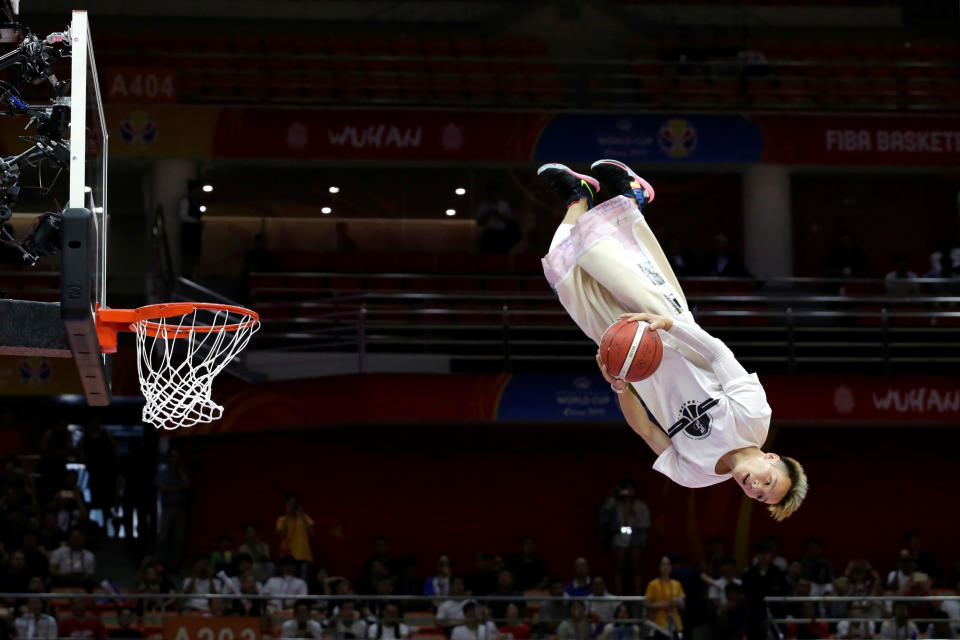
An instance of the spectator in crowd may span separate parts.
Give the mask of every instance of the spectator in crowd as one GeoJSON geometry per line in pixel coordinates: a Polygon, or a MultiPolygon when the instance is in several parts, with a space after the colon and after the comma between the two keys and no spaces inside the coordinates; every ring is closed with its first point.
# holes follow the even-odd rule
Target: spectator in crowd
{"type": "MultiPolygon", "coordinates": [[[[233,556],[233,563],[231,574],[229,574],[225,571],[221,569],[217,575],[222,578],[226,576],[235,591],[239,591],[241,584],[241,580],[248,574],[252,575],[253,569],[253,564],[252,559],[248,554],[236,553],[233,556]]],[[[210,560],[213,564],[213,555],[210,560]]]]}
{"type": "MultiPolygon", "coordinates": [[[[960,632],[960,600],[942,600],[939,605],[939,609],[947,614],[951,621],[951,626],[955,633],[960,632]]],[[[955,591],[960,595],[960,574],[955,584],[955,591]]]]}
{"type": "MultiPolygon", "coordinates": [[[[174,589],[174,585],[166,576],[165,572],[161,571],[162,566],[148,559],[144,564],[141,571],[141,577],[135,593],[156,594],[170,594],[174,589]]],[[[146,599],[139,601],[139,606],[148,611],[165,610],[173,606],[174,600],[146,599]]]]}
{"type": "Polygon", "coordinates": [[[723,607],[726,603],[725,589],[727,584],[732,584],[741,585],[742,583],[740,579],[736,577],[736,562],[734,558],[728,556],[723,558],[720,564],[720,577],[715,579],[711,578],[705,574],[701,577],[709,585],[708,600],[711,606],[711,609],[715,611],[723,607]]]}
{"type": "Polygon", "coordinates": [[[88,472],[88,487],[91,495],[90,508],[101,510],[105,521],[108,518],[116,497],[117,477],[117,462],[116,447],[111,433],[103,429],[99,417],[94,417],[89,420],[78,447],[88,472]]]}
{"type": "Polygon", "coordinates": [[[397,606],[398,611],[402,611],[403,607],[399,600],[388,599],[395,594],[395,584],[393,580],[390,576],[383,576],[377,582],[375,588],[374,594],[381,597],[377,599],[368,601],[365,607],[365,613],[368,618],[368,622],[373,623],[378,618],[382,616],[384,611],[389,604],[393,604],[397,606]]]}
{"type": "Polygon", "coordinates": [[[953,262],[949,256],[950,255],[941,255],[939,258],[939,262],[931,265],[931,269],[924,273],[922,277],[927,278],[951,278],[960,273],[957,268],[953,267],[953,262]]]}
{"type": "Polygon", "coordinates": [[[521,591],[546,589],[548,582],[548,569],[546,563],[536,555],[536,544],[533,537],[527,536],[522,539],[520,553],[507,557],[506,565],[513,575],[515,580],[516,588],[521,591]]]}
{"type": "MultiPolygon", "coordinates": [[[[78,478],[76,471],[68,471],[65,488],[57,492],[54,497],[53,508],[57,513],[57,526],[66,537],[71,528],[86,526],[88,513],[86,504],[83,498],[83,492],[77,484],[78,478]]],[[[8,516],[7,527],[12,526],[8,516]]]]}
{"type": "Polygon", "coordinates": [[[722,536],[711,536],[707,541],[705,558],[703,562],[701,571],[710,577],[715,579],[721,576],[721,565],[724,559],[728,557],[722,536]]]}
{"type": "Polygon", "coordinates": [[[417,557],[410,555],[403,558],[400,562],[400,573],[395,583],[396,593],[403,595],[422,595],[424,586],[417,575],[417,557]]]}
{"type": "Polygon", "coordinates": [[[633,618],[626,604],[621,603],[617,607],[613,615],[613,619],[604,626],[599,640],[641,640],[640,626],[629,620],[633,618]]]}
{"type": "Polygon", "coordinates": [[[201,617],[214,618],[221,618],[231,614],[227,600],[223,598],[210,598],[208,601],[208,610],[200,612],[201,617]]]}
{"type": "Polygon", "coordinates": [[[285,513],[277,518],[276,530],[280,540],[280,552],[293,558],[298,564],[297,573],[301,578],[305,578],[308,564],[313,562],[314,558],[311,546],[311,541],[314,536],[314,520],[303,511],[299,498],[295,493],[288,493],[285,497],[285,513]]]}
{"type": "Polygon", "coordinates": [[[925,599],[931,595],[932,582],[929,576],[923,572],[917,571],[912,574],[910,579],[902,592],[904,596],[915,596],[922,599],[908,602],[908,616],[912,619],[921,619],[928,618],[934,610],[930,601],[925,599]]]}
{"type": "Polygon", "coordinates": [[[90,604],[87,598],[73,598],[70,603],[72,615],[64,617],[59,621],[58,634],[60,638],[94,638],[102,640],[107,637],[106,629],[100,617],[90,611],[90,604]]]}
{"type": "Polygon", "coordinates": [[[571,582],[564,587],[564,592],[571,597],[580,597],[589,595],[592,590],[592,581],[590,575],[589,564],[586,558],[579,557],[574,560],[574,576],[571,582]]]}
{"type": "Polygon", "coordinates": [[[123,514],[122,521],[126,535],[128,551],[135,554],[140,554],[156,532],[155,518],[156,506],[156,496],[153,489],[152,461],[139,440],[134,440],[130,445],[128,452],[119,459],[119,476],[122,481],[121,500],[123,514]],[[134,513],[139,525],[134,529],[134,513]]]}
{"type": "Polygon", "coordinates": [[[229,575],[235,574],[235,553],[233,547],[233,542],[231,536],[225,532],[218,535],[218,542],[219,548],[211,554],[211,562],[214,572],[218,572],[223,571],[229,575]]]}
{"type": "Polygon", "coordinates": [[[852,233],[846,232],[840,235],[840,244],[830,254],[828,258],[828,276],[838,278],[857,278],[865,276],[867,264],[866,255],[862,248],[858,245],[852,233]]]}
{"type": "Polygon", "coordinates": [[[245,573],[238,577],[239,581],[239,593],[240,597],[233,603],[233,608],[240,615],[246,617],[258,617],[266,614],[266,606],[263,600],[251,597],[261,595],[261,587],[257,580],[255,575],[251,573],[245,573]]]}
{"type": "Polygon", "coordinates": [[[593,635],[593,625],[586,614],[586,606],[582,600],[572,600],[569,609],[569,617],[559,624],[557,631],[558,640],[589,640],[593,635]]]}
{"type": "Polygon", "coordinates": [[[50,559],[50,571],[54,578],[54,584],[61,586],[78,586],[88,588],[92,585],[93,578],[96,566],[94,554],[85,548],[86,540],[84,533],[78,527],[70,530],[68,537],[67,544],[59,548],[52,553],[50,559]]]}
{"type": "Polygon", "coordinates": [[[817,609],[815,603],[810,601],[801,603],[801,608],[799,620],[794,622],[790,622],[787,626],[787,638],[793,638],[817,640],[828,637],[829,633],[828,625],[821,621],[817,620],[817,609]]]}
{"type": "Polygon", "coordinates": [[[318,567],[314,573],[313,578],[308,584],[308,590],[311,595],[333,595],[335,591],[335,584],[344,579],[342,576],[330,576],[327,567],[318,567]]]}
{"type": "Polygon", "coordinates": [[[906,602],[895,602],[893,608],[893,614],[892,618],[884,621],[880,630],[880,637],[884,639],[895,640],[916,640],[920,637],[919,630],[914,622],[908,618],[908,608],[906,602]]]}
{"type": "Polygon", "coordinates": [[[447,596],[450,592],[450,585],[452,573],[450,561],[447,555],[440,555],[437,561],[436,568],[436,575],[427,578],[424,584],[423,595],[432,596],[447,596]]]}
{"type": "Polygon", "coordinates": [[[129,639],[143,638],[144,636],[142,632],[134,627],[136,620],[134,613],[129,607],[124,607],[119,610],[117,617],[117,627],[108,629],[108,638],[129,639]]]}
{"type": "Polygon", "coordinates": [[[293,606],[295,599],[308,594],[306,582],[295,575],[299,563],[291,556],[286,556],[280,560],[280,575],[268,579],[261,589],[263,594],[277,597],[278,599],[272,601],[272,606],[277,609],[293,606]],[[287,597],[284,605],[278,597],[287,597]]]}
{"type": "Polygon", "coordinates": [[[498,631],[496,626],[491,623],[482,621],[482,611],[480,606],[474,601],[466,601],[463,606],[463,623],[453,628],[451,633],[450,640],[496,640],[498,631]]]}
{"type": "Polygon", "coordinates": [[[944,237],[939,244],[939,248],[930,254],[930,264],[932,270],[950,271],[954,274],[960,273],[960,248],[950,237],[944,237]]]}
{"type": "MultiPolygon", "coordinates": [[[[744,574],[742,587],[747,600],[748,616],[747,635],[750,640],[757,640],[766,637],[767,608],[764,599],[768,596],[787,596],[788,586],[784,571],[773,564],[774,548],[768,541],[760,545],[756,559],[756,563],[744,574]]],[[[772,608],[775,614],[782,612],[778,608],[772,608]]]]}
{"type": "Polygon", "coordinates": [[[934,611],[928,616],[936,620],[928,624],[927,629],[927,637],[933,639],[956,639],[957,636],[952,626],[949,614],[944,611],[934,611]]]}
{"type": "Polygon", "coordinates": [[[385,572],[376,574],[378,578],[382,575],[392,576],[396,574],[396,568],[393,560],[390,555],[389,542],[386,537],[381,535],[374,538],[373,543],[372,555],[364,562],[364,575],[367,576],[373,574],[373,565],[378,562],[385,568],[385,572]]]}
{"type": "Polygon", "coordinates": [[[506,610],[505,621],[499,628],[499,638],[502,640],[530,640],[532,631],[530,626],[520,619],[520,611],[515,603],[509,603],[506,610]]]}
{"type": "MultiPolygon", "coordinates": [[[[848,603],[845,601],[832,601],[825,604],[826,614],[826,618],[844,618],[848,617],[848,603]]],[[[832,581],[830,595],[841,597],[850,595],[850,580],[845,576],[839,576],[832,581]]]]}
{"type": "Polygon", "coordinates": [[[26,612],[18,616],[14,621],[15,636],[19,640],[56,640],[59,636],[57,620],[44,612],[44,601],[39,598],[27,598],[26,612]]]}
{"type": "Polygon", "coordinates": [[[821,581],[825,575],[827,582],[834,580],[834,572],[832,564],[829,559],[823,555],[823,543],[821,539],[814,536],[809,536],[805,541],[804,545],[805,551],[801,560],[804,575],[815,583],[818,583],[818,577],[821,581]]]}
{"type": "Polygon", "coordinates": [[[699,274],[699,264],[695,254],[688,248],[683,246],[679,237],[674,235],[668,238],[666,256],[676,276],[680,278],[695,276],[699,274]]]}
{"type": "Polygon", "coordinates": [[[184,537],[187,527],[187,493],[190,486],[189,478],[183,466],[180,452],[176,449],[170,449],[167,454],[166,461],[158,467],[155,482],[158,490],[161,511],[158,544],[158,550],[161,558],[166,565],[175,571],[179,565],[184,537]]]}
{"type": "Polygon", "coordinates": [[[556,599],[567,597],[564,591],[564,586],[562,580],[555,578],[550,581],[549,585],[548,594],[552,599],[542,601],[540,607],[538,614],[538,629],[544,631],[548,636],[554,634],[560,622],[567,617],[567,603],[556,599]]]}
{"type": "Polygon", "coordinates": [[[479,244],[480,253],[507,254],[519,242],[522,237],[520,226],[513,214],[511,206],[501,197],[499,185],[491,183],[487,185],[484,199],[478,204],[476,212],[476,223],[482,228],[479,244]]]}
{"type": "Polygon", "coordinates": [[[917,274],[909,269],[906,260],[899,260],[895,269],[887,273],[884,278],[886,290],[888,294],[898,296],[905,296],[917,293],[918,287],[916,283],[911,281],[917,278],[917,274]]]}
{"type": "MultiPolygon", "coordinates": [[[[184,594],[219,594],[224,592],[224,586],[218,577],[214,577],[209,555],[205,554],[199,554],[195,561],[192,575],[184,580],[182,590],[184,594]]],[[[184,600],[184,609],[196,611],[210,611],[209,601],[207,598],[196,597],[184,600]]]]}
{"type": "Polygon", "coordinates": [[[331,619],[330,628],[333,636],[335,640],[366,640],[368,627],[367,622],[363,620],[354,600],[345,600],[340,602],[339,607],[331,619]]]}
{"type": "MultiPolygon", "coordinates": [[[[761,547],[769,548],[772,555],[772,564],[783,572],[786,573],[789,567],[789,563],[785,557],[778,554],[778,540],[773,536],[767,536],[761,543],[761,547]]],[[[752,563],[754,565],[758,564],[761,553],[757,553],[754,557],[752,563]]]]}
{"type": "MultiPolygon", "coordinates": [[[[437,608],[435,619],[438,627],[445,631],[447,631],[458,625],[463,624],[464,617],[463,612],[464,600],[455,599],[451,598],[443,601],[437,608]]],[[[465,582],[462,576],[452,576],[450,579],[450,588],[449,595],[456,597],[466,595],[465,582]]]]}
{"type": "Polygon", "coordinates": [[[467,587],[470,594],[474,596],[484,596],[488,595],[497,589],[498,583],[498,575],[494,565],[494,555],[488,552],[482,551],[475,554],[475,568],[474,575],[469,578],[467,582],[467,587]]]}
{"type": "Polygon", "coordinates": [[[44,549],[49,553],[61,546],[66,539],[66,534],[59,529],[57,521],[57,512],[53,509],[45,509],[41,517],[40,527],[38,531],[39,540],[44,549]]]}
{"type": "Polygon", "coordinates": [[[710,619],[710,627],[714,635],[714,640],[742,640],[746,632],[747,618],[747,604],[740,585],[731,582],[726,584],[724,591],[724,602],[710,619]]]}
{"type": "Polygon", "coordinates": [[[588,615],[597,622],[606,622],[612,619],[617,608],[620,603],[615,596],[609,593],[606,588],[604,579],[600,576],[594,576],[592,579],[592,590],[590,596],[593,598],[601,598],[604,600],[591,600],[587,602],[587,607],[588,615]]]}
{"type": "Polygon", "coordinates": [[[410,628],[400,620],[400,612],[399,608],[396,604],[390,603],[384,607],[379,621],[369,627],[367,635],[369,640],[406,640],[410,634],[410,628]]]}
{"type": "Polygon", "coordinates": [[[904,544],[910,556],[914,561],[916,566],[916,570],[925,573],[935,582],[942,576],[939,567],[935,559],[930,555],[922,551],[922,544],[921,537],[918,531],[914,530],[908,530],[904,536],[904,544]]]}
{"type": "Polygon", "coordinates": [[[367,572],[363,578],[357,582],[357,589],[358,593],[369,595],[378,593],[378,586],[383,579],[392,580],[386,564],[379,560],[371,560],[367,565],[367,572]]]}
{"type": "Polygon", "coordinates": [[[913,574],[917,569],[916,562],[907,549],[902,549],[899,555],[898,568],[890,572],[887,577],[886,584],[886,589],[903,594],[913,574]]]}
{"type": "Polygon", "coordinates": [[[640,593],[642,584],[641,565],[642,554],[651,520],[649,510],[646,504],[636,496],[636,482],[632,479],[625,479],[613,490],[600,510],[599,521],[602,536],[609,546],[613,554],[615,566],[614,587],[617,593],[626,593],[625,586],[629,584],[633,593],[640,593]],[[629,575],[629,580],[624,578],[629,575]]]}
{"type": "Polygon", "coordinates": [[[513,574],[509,569],[502,569],[498,574],[498,588],[491,595],[502,597],[514,597],[517,599],[512,601],[502,600],[497,600],[490,602],[489,607],[492,617],[499,620],[505,617],[507,605],[511,602],[515,603],[522,611],[525,607],[525,603],[523,599],[523,594],[516,588],[515,581],[513,574]]]}
{"type": "Polygon", "coordinates": [[[189,180],[187,184],[187,193],[180,201],[178,205],[178,217],[180,221],[180,238],[181,274],[187,278],[193,278],[196,263],[202,252],[203,215],[202,194],[202,182],[198,180],[189,180]]]}
{"type": "Polygon", "coordinates": [[[41,476],[40,481],[41,494],[47,499],[63,486],[66,479],[66,464],[68,460],[76,457],[76,451],[73,442],[73,435],[69,430],[69,424],[66,419],[60,418],[55,421],[52,427],[44,431],[41,441],[39,453],[41,457],[38,470],[41,476]]]}
{"type": "Polygon", "coordinates": [[[875,625],[873,621],[868,618],[870,614],[868,609],[862,602],[854,601],[847,606],[849,613],[849,618],[840,621],[837,625],[837,634],[841,639],[850,640],[868,638],[872,638],[875,633],[875,625]]]}
{"type": "Polygon", "coordinates": [[[250,555],[253,565],[253,572],[257,579],[257,581],[262,583],[269,579],[274,574],[274,565],[271,559],[269,545],[260,539],[258,527],[252,523],[248,523],[244,529],[244,541],[238,548],[238,553],[250,555]]]}
{"type": "Polygon", "coordinates": [[[38,535],[32,531],[28,531],[23,537],[22,543],[20,549],[24,554],[26,558],[28,568],[32,576],[39,576],[46,577],[49,573],[49,560],[45,551],[40,547],[38,535]]]}
{"type": "Polygon", "coordinates": [[[310,607],[308,602],[300,601],[295,604],[294,609],[294,617],[284,622],[281,631],[281,636],[285,638],[310,638],[314,640],[322,640],[323,632],[320,623],[315,620],[310,619],[310,607]]]}
{"type": "Polygon", "coordinates": [[[705,262],[705,269],[708,275],[719,277],[750,277],[741,257],[731,249],[729,239],[725,233],[718,233],[714,238],[713,250],[708,256],[705,262]]]}
{"type": "Polygon", "coordinates": [[[648,583],[645,595],[646,599],[646,609],[653,614],[650,618],[652,622],[672,635],[676,632],[682,632],[683,626],[679,611],[685,608],[685,594],[679,581],[671,579],[672,564],[668,556],[663,556],[659,565],[659,576],[648,583]]]}
{"type": "Polygon", "coordinates": [[[9,559],[5,571],[0,572],[0,592],[13,593],[23,593],[27,591],[28,585],[31,577],[31,573],[27,565],[26,555],[23,552],[18,550],[9,555],[9,559]]]}

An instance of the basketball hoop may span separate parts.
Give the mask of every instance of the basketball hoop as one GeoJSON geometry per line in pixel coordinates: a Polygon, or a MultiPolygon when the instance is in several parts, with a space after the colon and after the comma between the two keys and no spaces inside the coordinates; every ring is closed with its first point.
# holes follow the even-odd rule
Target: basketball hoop
{"type": "Polygon", "coordinates": [[[122,331],[135,332],[138,355],[137,368],[141,391],[146,401],[142,414],[144,422],[168,430],[211,422],[221,417],[224,408],[211,399],[212,380],[244,349],[260,326],[258,314],[242,307],[219,304],[190,302],[157,304],[133,309],[98,308],[96,312],[97,333],[103,353],[115,353],[117,349],[117,334],[122,331]]]}

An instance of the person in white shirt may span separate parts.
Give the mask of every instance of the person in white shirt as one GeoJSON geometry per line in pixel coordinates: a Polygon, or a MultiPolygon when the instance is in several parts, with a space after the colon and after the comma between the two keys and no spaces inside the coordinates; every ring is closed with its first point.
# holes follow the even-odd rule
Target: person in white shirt
{"type": "Polygon", "coordinates": [[[55,640],[58,636],[58,626],[56,620],[51,616],[43,613],[43,601],[38,598],[29,598],[27,602],[27,612],[16,618],[14,622],[15,636],[18,640],[55,640]]]}
{"type": "Polygon", "coordinates": [[[282,601],[278,599],[271,601],[271,605],[276,609],[292,607],[297,597],[307,595],[307,586],[305,581],[295,576],[297,565],[290,557],[281,560],[281,575],[272,577],[266,581],[261,590],[262,594],[276,596],[288,596],[289,598],[282,601]]]}
{"type": "Polygon", "coordinates": [[[322,640],[323,632],[320,623],[315,620],[310,619],[310,612],[309,603],[305,602],[297,602],[294,608],[294,618],[284,622],[281,629],[281,637],[286,638],[310,638],[314,640],[322,640]]]}
{"type": "MultiPolygon", "coordinates": [[[[466,601],[462,599],[446,599],[437,608],[435,618],[437,626],[445,631],[463,623],[464,619],[463,611],[463,607],[466,601]]],[[[465,582],[463,576],[453,576],[450,580],[450,591],[449,595],[457,597],[465,595],[465,582]]]]}
{"type": "Polygon", "coordinates": [[[645,380],[628,384],[617,372],[607,372],[596,354],[602,373],[620,399],[620,406],[628,423],[658,456],[653,468],[683,486],[697,488],[732,480],[751,498],[766,504],[774,519],[783,520],[798,509],[807,491],[807,480],[797,460],[761,450],[768,434],[771,412],[757,375],[747,373],[724,343],[710,335],[696,323],[674,273],[639,208],[654,200],[654,188],[623,164],[612,160],[599,160],[590,169],[617,196],[593,209],[591,202],[600,189],[599,181],[558,164],[545,164],[537,171],[568,203],[567,212],[543,261],[545,276],[574,322],[599,345],[606,329],[619,320],[642,322],[658,332],[663,344],[662,360],[657,370],[645,380]]]}
{"type": "Polygon", "coordinates": [[[50,556],[49,564],[51,573],[55,576],[55,582],[64,586],[75,585],[80,585],[92,579],[96,566],[94,554],[84,548],[85,542],[85,536],[79,528],[75,528],[70,531],[66,545],[57,548],[50,556]]]}
{"type": "MultiPolygon", "coordinates": [[[[208,554],[199,554],[195,562],[193,575],[183,581],[183,594],[219,594],[225,591],[224,586],[220,579],[214,576],[208,554]]],[[[184,608],[188,610],[208,612],[210,608],[208,598],[197,597],[184,600],[184,608]]]]}
{"type": "Polygon", "coordinates": [[[399,608],[393,603],[385,605],[382,615],[379,621],[369,627],[367,634],[368,640],[406,640],[410,634],[410,630],[408,626],[400,621],[399,608]]]}
{"type": "Polygon", "coordinates": [[[701,575],[702,579],[709,585],[708,600],[712,605],[714,610],[718,610],[727,604],[725,590],[727,584],[733,584],[740,586],[743,582],[736,575],[736,562],[734,558],[727,556],[722,559],[720,563],[721,577],[714,579],[705,574],[701,575]]]}
{"type": "Polygon", "coordinates": [[[339,608],[332,618],[330,625],[333,637],[337,640],[363,640],[366,638],[368,626],[366,621],[362,619],[362,617],[356,606],[356,602],[352,600],[346,600],[340,602],[339,608]]]}
{"type": "Polygon", "coordinates": [[[495,624],[491,622],[484,622],[482,619],[483,610],[475,601],[466,601],[463,607],[464,620],[463,624],[454,627],[451,633],[450,640],[496,640],[498,636],[499,632],[495,624]]]}
{"type": "Polygon", "coordinates": [[[908,610],[907,603],[901,601],[894,604],[893,619],[885,620],[882,624],[879,636],[884,639],[895,640],[917,640],[919,637],[919,630],[915,623],[908,619],[908,610]]]}
{"type": "Polygon", "coordinates": [[[837,634],[840,638],[849,639],[872,638],[875,633],[875,623],[868,619],[870,612],[861,602],[855,601],[850,603],[849,608],[849,619],[840,620],[837,625],[837,634]]]}
{"type": "Polygon", "coordinates": [[[587,601],[587,614],[599,622],[606,622],[612,620],[615,612],[620,603],[615,596],[610,594],[606,589],[604,579],[600,576],[594,576],[592,580],[592,591],[590,595],[591,598],[603,598],[603,600],[591,600],[587,601]]]}

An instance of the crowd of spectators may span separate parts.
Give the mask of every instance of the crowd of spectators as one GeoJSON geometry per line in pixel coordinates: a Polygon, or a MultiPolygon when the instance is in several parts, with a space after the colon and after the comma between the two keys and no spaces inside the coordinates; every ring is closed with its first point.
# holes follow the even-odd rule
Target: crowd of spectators
{"type": "Polygon", "coordinates": [[[952,637],[960,625],[960,600],[897,602],[880,598],[841,602],[767,603],[769,596],[930,596],[958,587],[958,567],[945,568],[926,553],[916,531],[906,534],[902,549],[883,574],[864,559],[853,559],[839,572],[816,537],[807,540],[803,552],[791,557],[779,554],[775,539],[762,542],[746,565],[738,564],[721,538],[710,539],[701,563],[673,554],[658,559],[656,576],[641,576],[641,553],[652,516],[629,479],[615,487],[598,511],[599,531],[611,553],[612,582],[594,571],[588,557],[577,557],[559,576],[538,553],[535,539],[524,537],[513,554],[478,551],[471,567],[455,566],[448,555],[438,555],[428,576],[420,573],[417,557],[392,551],[386,538],[379,536],[357,576],[335,575],[316,550],[314,522],[295,494],[288,494],[271,531],[262,531],[254,524],[219,536],[215,545],[180,568],[190,479],[173,449],[149,480],[143,477],[142,450],[119,455],[109,432],[93,421],[76,444],[63,421],[42,435],[42,473],[33,473],[13,458],[0,474],[0,593],[23,594],[0,601],[0,638],[127,637],[159,633],[150,616],[166,612],[209,617],[236,616],[260,618],[264,631],[288,637],[330,637],[340,640],[402,640],[413,635],[460,640],[519,640],[555,636],[562,640],[635,640],[656,626],[670,634],[718,639],[766,637],[771,617],[791,619],[780,627],[786,637],[915,637],[952,637]],[[152,526],[160,532],[149,556],[142,554],[135,580],[123,579],[101,567],[105,523],[91,520],[91,511],[110,515],[117,504],[144,508],[139,527],[152,526]],[[86,461],[89,492],[79,488],[77,473],[64,463],[69,459],[86,461]],[[68,591],[81,595],[61,602],[30,596],[68,591]],[[151,522],[145,502],[160,501],[160,519],[151,522]],[[623,597],[629,593],[647,597],[644,605],[623,597]],[[123,487],[152,496],[124,496],[123,487]]]}

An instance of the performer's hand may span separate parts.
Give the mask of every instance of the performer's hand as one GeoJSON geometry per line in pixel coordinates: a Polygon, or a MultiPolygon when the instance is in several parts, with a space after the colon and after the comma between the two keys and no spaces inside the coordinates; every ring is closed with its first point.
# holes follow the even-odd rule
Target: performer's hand
{"type": "Polygon", "coordinates": [[[599,351],[598,351],[595,358],[604,378],[611,386],[612,390],[616,393],[621,394],[626,390],[627,382],[622,379],[616,378],[609,373],[601,359],[599,351]]]}
{"type": "Polygon", "coordinates": [[[657,330],[661,329],[669,331],[673,324],[673,320],[669,317],[647,313],[626,313],[619,316],[618,320],[639,321],[647,322],[653,330],[657,330]]]}

